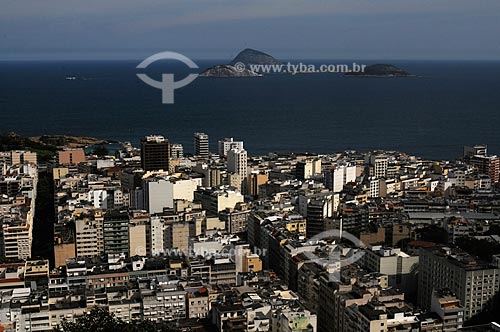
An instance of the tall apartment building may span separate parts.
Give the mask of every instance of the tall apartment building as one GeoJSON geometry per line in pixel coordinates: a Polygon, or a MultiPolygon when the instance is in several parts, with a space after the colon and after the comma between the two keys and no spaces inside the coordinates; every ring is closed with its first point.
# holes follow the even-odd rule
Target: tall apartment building
{"type": "Polygon", "coordinates": [[[326,187],[334,192],[342,192],[344,185],[351,182],[355,182],[356,178],[356,166],[341,165],[341,166],[333,167],[329,168],[324,171],[324,183],[326,187]]]}
{"type": "Polygon", "coordinates": [[[460,300],[460,304],[464,309],[464,319],[466,320],[478,313],[487,305],[489,300],[500,290],[500,269],[485,263],[480,262],[470,255],[458,249],[439,246],[430,248],[421,248],[420,252],[418,282],[418,302],[420,306],[426,309],[430,309],[433,293],[436,289],[449,288],[456,296],[460,300]]]}
{"type": "Polygon", "coordinates": [[[371,178],[369,182],[369,187],[368,196],[371,198],[383,197],[384,199],[387,195],[387,187],[386,180],[383,178],[371,178]]]}
{"type": "Polygon", "coordinates": [[[150,227],[150,246],[151,246],[150,250],[152,255],[155,256],[163,254],[165,251],[165,242],[164,244],[165,236],[165,229],[166,227],[164,221],[158,216],[151,216],[150,227]]]}
{"type": "Polygon", "coordinates": [[[307,208],[307,220],[306,233],[309,238],[313,237],[317,235],[326,230],[325,225],[325,219],[333,217],[333,212],[332,201],[331,197],[323,197],[321,198],[313,199],[308,203],[307,208]]]}
{"type": "Polygon", "coordinates": [[[240,174],[243,178],[247,176],[248,158],[247,151],[243,149],[232,149],[228,151],[227,158],[227,168],[229,172],[236,173],[240,174]]]}
{"type": "Polygon", "coordinates": [[[4,248],[3,251],[6,258],[27,259],[31,257],[31,249],[33,237],[32,234],[32,222],[28,223],[23,221],[18,224],[11,224],[3,226],[3,244],[4,248]]]}
{"type": "Polygon", "coordinates": [[[201,157],[205,158],[209,156],[209,139],[208,135],[204,133],[196,132],[194,135],[194,152],[195,156],[201,157]]]}
{"type": "Polygon", "coordinates": [[[307,218],[307,223],[306,225],[307,229],[306,233],[308,238],[312,237],[326,230],[325,225],[325,221],[327,218],[331,218],[335,216],[339,202],[339,195],[331,192],[322,193],[307,195],[303,195],[299,196],[299,213],[307,218]]]}
{"type": "Polygon", "coordinates": [[[490,156],[474,155],[470,160],[472,165],[478,170],[479,174],[483,174],[488,176],[492,183],[499,183],[500,179],[500,157],[496,156],[490,156]]]}
{"type": "Polygon", "coordinates": [[[156,170],[163,170],[167,171],[169,169],[170,149],[170,145],[169,141],[162,136],[158,135],[153,135],[151,136],[147,136],[141,140],[141,163],[142,167],[145,171],[156,170]]]}
{"type": "Polygon", "coordinates": [[[247,151],[243,149],[230,149],[227,154],[227,168],[228,172],[232,173],[237,174],[237,181],[240,186],[235,186],[241,188],[242,193],[247,193],[248,189],[247,182],[248,167],[247,160],[248,160],[247,151]]]}
{"type": "MultiPolygon", "coordinates": [[[[0,181],[0,193],[18,201],[18,206],[11,206],[2,210],[0,214],[0,222],[1,226],[0,239],[0,253],[7,258],[26,259],[31,257],[31,253],[33,237],[33,226],[37,193],[38,174],[36,167],[26,166],[13,166],[6,172],[16,176],[3,177],[0,181]]],[[[23,163],[30,162],[24,159],[23,163]]],[[[17,161],[15,165],[19,164],[17,161]]]]}
{"type": "Polygon", "coordinates": [[[182,144],[171,144],[170,149],[170,155],[172,159],[178,159],[183,158],[184,153],[183,146],[182,144]]]}
{"type": "Polygon", "coordinates": [[[76,251],[77,257],[97,257],[101,256],[104,252],[103,222],[103,218],[89,218],[79,219],[75,221],[76,245],[76,251]]]}
{"type": "Polygon", "coordinates": [[[219,140],[218,143],[218,152],[221,157],[226,157],[228,152],[232,149],[243,150],[244,148],[243,141],[236,141],[235,142],[233,138],[224,138],[224,140],[219,140]]]}
{"type": "Polygon", "coordinates": [[[370,163],[370,176],[377,178],[387,177],[388,163],[388,157],[384,155],[371,155],[369,165],[370,163]]]}
{"type": "Polygon", "coordinates": [[[469,158],[478,155],[483,156],[487,156],[487,145],[477,145],[473,146],[464,146],[464,158],[469,158]]]}
{"type": "Polygon", "coordinates": [[[103,229],[104,246],[104,250],[105,254],[119,254],[124,253],[129,256],[129,217],[127,213],[123,212],[115,211],[111,211],[104,216],[103,229]]]}

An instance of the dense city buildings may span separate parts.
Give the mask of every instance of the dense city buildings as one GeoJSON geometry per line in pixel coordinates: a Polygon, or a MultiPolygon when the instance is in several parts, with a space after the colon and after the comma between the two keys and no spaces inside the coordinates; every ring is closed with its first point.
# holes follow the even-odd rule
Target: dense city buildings
{"type": "Polygon", "coordinates": [[[81,1],[0,0],[0,332],[500,332],[500,129],[500,0],[343,0],[225,0],[81,1]]]}
{"type": "Polygon", "coordinates": [[[250,156],[241,143],[227,138],[219,141],[220,154],[208,154],[208,137],[200,133],[196,156],[184,156],[181,146],[171,144],[163,136],[148,136],[142,140],[140,150],[125,142],[112,156],[99,156],[73,148],[59,150],[50,162],[41,165],[34,153],[19,150],[2,152],[0,158],[2,164],[0,218],[2,225],[0,248],[4,260],[0,265],[1,298],[0,321],[5,331],[50,331],[65,321],[74,321],[98,305],[125,321],[146,320],[181,331],[308,331],[312,332],[403,331],[463,331],[474,323],[491,330],[496,324],[481,317],[498,309],[496,302],[500,289],[500,190],[486,148],[468,148],[464,158],[455,162],[431,161],[397,152],[377,151],[362,153],[351,151],[329,155],[297,154],[273,154],[257,157],[250,156]],[[50,177],[53,187],[53,257],[41,257],[32,251],[38,235],[35,222],[39,174],[50,177]],[[487,164],[477,162],[489,158],[487,164]]]}

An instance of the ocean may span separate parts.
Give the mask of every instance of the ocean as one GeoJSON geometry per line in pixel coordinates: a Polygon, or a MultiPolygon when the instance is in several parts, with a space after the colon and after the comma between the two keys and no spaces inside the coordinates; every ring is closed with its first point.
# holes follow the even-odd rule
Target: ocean
{"type": "MultiPolygon", "coordinates": [[[[63,134],[89,136],[137,144],[141,137],[150,134],[162,134],[175,143],[183,143],[185,152],[192,152],[194,131],[204,131],[210,136],[211,150],[216,151],[217,140],[227,137],[243,140],[250,154],[259,155],[271,152],[303,152],[332,153],[347,150],[366,151],[376,149],[397,150],[432,159],[453,159],[460,156],[464,145],[488,144],[490,154],[500,154],[500,62],[416,61],[355,61],[364,64],[391,63],[418,76],[409,78],[351,78],[336,74],[301,74],[297,75],[277,74],[256,78],[199,78],[189,85],[175,91],[175,105],[161,104],[161,91],[145,84],[136,77],[138,61],[58,61],[20,62],[0,62],[0,133],[12,131],[22,135],[63,134]],[[75,76],[76,80],[66,80],[67,76],[75,76]]],[[[179,76],[185,70],[164,62],[147,69],[148,74],[158,80],[160,73],[172,70],[179,76]]],[[[224,61],[196,61],[202,69],[224,61]]],[[[352,63],[352,61],[309,61],[301,60],[305,63],[352,63]]]]}

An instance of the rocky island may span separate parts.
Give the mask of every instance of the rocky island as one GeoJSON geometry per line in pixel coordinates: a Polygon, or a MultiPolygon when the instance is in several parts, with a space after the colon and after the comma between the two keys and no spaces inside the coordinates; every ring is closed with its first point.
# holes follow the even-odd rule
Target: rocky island
{"type": "Polygon", "coordinates": [[[229,64],[217,65],[207,69],[200,74],[201,77],[218,77],[222,78],[243,77],[258,77],[263,75],[257,71],[252,71],[250,67],[253,65],[277,65],[282,63],[270,55],[260,51],[248,48],[240,52],[229,64]]]}
{"type": "Polygon", "coordinates": [[[246,48],[237,55],[229,64],[235,66],[233,65],[240,63],[244,64],[247,68],[251,65],[278,65],[282,63],[272,56],[268,54],[254,49],[246,48]]]}
{"type": "Polygon", "coordinates": [[[201,77],[211,77],[226,78],[249,77],[259,77],[263,75],[245,68],[235,67],[231,65],[218,65],[209,68],[200,74],[201,77]]]}
{"type": "Polygon", "coordinates": [[[354,72],[344,74],[350,77],[411,77],[416,76],[399,68],[393,65],[387,64],[375,64],[366,67],[363,72],[354,72]]]}

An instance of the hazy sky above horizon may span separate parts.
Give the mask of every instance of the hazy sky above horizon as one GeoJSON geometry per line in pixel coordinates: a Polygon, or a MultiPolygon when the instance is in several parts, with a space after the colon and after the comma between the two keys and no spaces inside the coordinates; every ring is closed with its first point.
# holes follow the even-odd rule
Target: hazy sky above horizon
{"type": "Polygon", "coordinates": [[[500,0],[248,0],[79,0],[0,0],[0,59],[137,59],[162,51],[180,52],[194,59],[207,58],[222,59],[231,58],[244,48],[249,47],[264,51],[282,59],[309,59],[318,58],[341,59],[481,59],[500,60],[500,0]]]}

